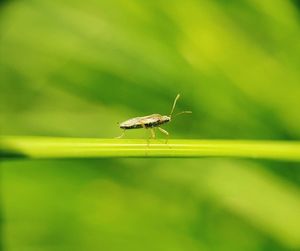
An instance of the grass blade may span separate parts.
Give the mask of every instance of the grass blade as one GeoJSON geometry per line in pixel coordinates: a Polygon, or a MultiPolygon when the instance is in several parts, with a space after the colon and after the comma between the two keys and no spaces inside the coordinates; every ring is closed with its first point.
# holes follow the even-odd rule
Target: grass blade
{"type": "Polygon", "coordinates": [[[300,161],[300,142],[292,141],[262,141],[240,140],[188,140],[184,139],[178,140],[169,140],[167,144],[164,140],[151,140],[148,142],[144,139],[110,139],[46,137],[12,136],[5,136],[1,138],[1,144],[0,149],[2,157],[51,158],[75,158],[132,157],[209,157],[237,157],[263,159],[285,160],[292,161],[300,161]]]}

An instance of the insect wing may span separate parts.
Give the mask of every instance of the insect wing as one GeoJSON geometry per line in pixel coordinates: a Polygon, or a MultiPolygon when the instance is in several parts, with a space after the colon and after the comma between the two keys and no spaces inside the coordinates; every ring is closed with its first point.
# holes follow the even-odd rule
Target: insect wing
{"type": "Polygon", "coordinates": [[[119,125],[122,127],[130,127],[132,126],[141,124],[140,121],[140,119],[143,117],[135,117],[137,118],[133,118],[123,122],[119,125]]]}
{"type": "Polygon", "coordinates": [[[161,115],[157,114],[152,114],[152,115],[141,117],[140,116],[140,120],[139,122],[146,125],[153,124],[160,120],[161,115]]]}

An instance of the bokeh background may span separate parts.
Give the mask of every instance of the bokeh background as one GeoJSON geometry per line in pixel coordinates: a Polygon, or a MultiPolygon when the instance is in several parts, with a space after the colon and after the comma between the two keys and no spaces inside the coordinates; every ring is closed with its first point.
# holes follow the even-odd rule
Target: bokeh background
{"type": "MultiPolygon", "coordinates": [[[[0,2],[0,33],[1,135],[37,135],[50,136],[112,138],[120,134],[117,123],[132,117],[157,113],[168,114],[177,92],[182,94],[176,110],[193,110],[192,116],[182,116],[165,126],[173,138],[200,139],[241,139],[300,140],[300,2],[295,0],[228,0],[210,1],[206,0],[164,1],[124,0],[9,0],[0,2]]],[[[231,250],[300,250],[300,163],[230,159],[129,159],[1,160],[1,208],[0,212],[1,236],[0,249],[12,251],[59,250],[192,250],[231,250]]],[[[127,132],[126,138],[142,138],[148,136],[146,129],[127,132]]]]}

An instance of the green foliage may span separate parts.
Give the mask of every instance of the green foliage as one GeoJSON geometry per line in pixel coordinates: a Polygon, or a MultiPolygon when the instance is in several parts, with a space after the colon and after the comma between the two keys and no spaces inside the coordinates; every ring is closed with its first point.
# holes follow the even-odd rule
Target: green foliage
{"type": "MultiPolygon", "coordinates": [[[[299,113],[300,101],[300,60],[299,5],[294,1],[261,1],[255,0],[231,1],[177,0],[169,1],[115,0],[107,1],[51,0],[3,1],[0,12],[0,95],[1,135],[14,135],[14,141],[2,141],[2,154],[15,156],[41,153],[43,149],[31,143],[20,146],[24,135],[40,137],[84,138],[90,143],[96,139],[108,141],[122,133],[116,123],[134,117],[155,113],[168,114],[177,92],[183,94],[175,110],[193,110],[193,115],[178,117],[164,128],[170,132],[172,142],[187,140],[230,140],[236,156],[243,151],[231,140],[260,140],[270,142],[262,148],[255,147],[253,157],[271,153],[272,160],[241,160],[230,158],[186,158],[92,159],[88,158],[60,159],[3,159],[1,163],[1,222],[3,250],[231,250],[296,250],[300,248],[300,195],[300,163],[289,161],[299,159],[300,119],[299,113]],[[275,146],[276,141],[288,143],[275,146]]],[[[145,142],[148,135],[146,130],[133,130],[128,132],[123,142],[145,142]]],[[[164,136],[160,136],[157,144],[164,144],[164,136]]],[[[55,146],[52,153],[63,154],[55,146]]],[[[81,152],[71,153],[77,158],[81,152]]]]}

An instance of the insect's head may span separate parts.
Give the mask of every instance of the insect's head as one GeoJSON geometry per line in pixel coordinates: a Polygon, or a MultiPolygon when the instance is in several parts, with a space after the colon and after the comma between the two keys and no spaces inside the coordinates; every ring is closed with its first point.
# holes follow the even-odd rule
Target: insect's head
{"type": "Polygon", "coordinates": [[[164,115],[162,117],[161,115],[161,120],[165,122],[169,122],[171,119],[171,117],[164,115]]]}
{"type": "MultiPolygon", "coordinates": [[[[180,93],[179,95],[178,93],[175,99],[172,107],[171,112],[169,116],[170,117],[166,116],[167,117],[168,117],[170,122],[171,119],[173,114],[177,101],[180,97],[180,93]]],[[[174,115],[173,118],[174,118],[179,115],[184,114],[190,114],[193,112],[191,111],[184,111],[180,112],[174,115]]]]}

